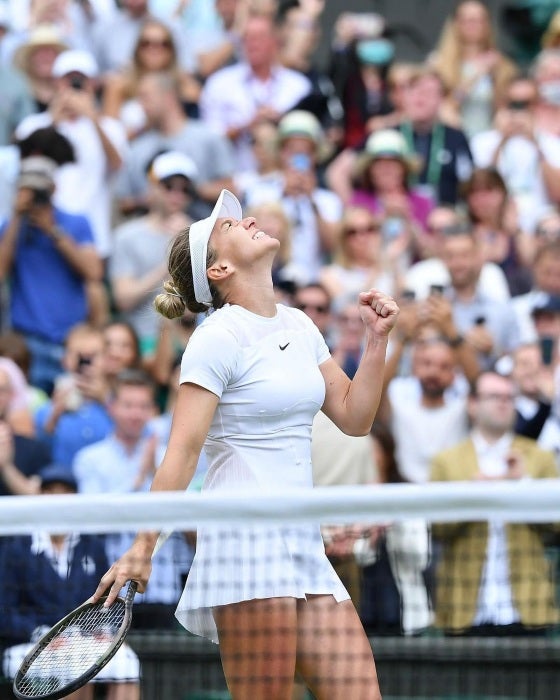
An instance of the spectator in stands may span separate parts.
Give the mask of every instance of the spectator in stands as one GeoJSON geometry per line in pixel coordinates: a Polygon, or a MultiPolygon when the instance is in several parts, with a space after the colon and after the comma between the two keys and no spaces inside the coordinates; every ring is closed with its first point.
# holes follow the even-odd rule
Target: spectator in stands
{"type": "MultiPolygon", "coordinates": [[[[0,59],[0,92],[3,102],[2,113],[0,117],[0,146],[7,146],[12,142],[14,131],[21,120],[33,112],[33,102],[29,87],[21,75],[9,63],[3,63],[0,59]]],[[[0,51],[5,40],[0,29],[0,51]]]]}
{"type": "Polygon", "coordinates": [[[334,341],[333,332],[334,334],[332,308],[332,300],[328,291],[323,285],[317,282],[314,282],[309,284],[296,287],[293,298],[293,306],[298,308],[311,318],[321,333],[329,348],[333,349],[334,341]]]}
{"type": "MultiPolygon", "coordinates": [[[[28,112],[41,112],[47,109],[55,94],[55,81],[52,72],[54,62],[58,55],[69,48],[64,42],[60,33],[55,25],[44,24],[36,27],[31,31],[26,42],[17,49],[14,56],[14,64],[26,78],[34,103],[34,108],[28,112]]],[[[16,124],[19,124],[27,114],[23,114],[16,124]]]]}
{"type": "Polygon", "coordinates": [[[167,275],[167,254],[171,239],[178,231],[187,227],[192,221],[186,213],[187,207],[192,200],[198,172],[192,159],[178,151],[169,151],[156,157],[149,170],[148,212],[145,216],[127,221],[114,231],[114,248],[109,264],[109,274],[115,305],[121,317],[132,325],[140,341],[141,354],[145,357],[153,354],[157,340],[160,322],[153,306],[153,300],[162,288],[162,283],[167,275]]]}
{"type": "Polygon", "coordinates": [[[446,235],[443,240],[441,255],[450,277],[450,286],[443,292],[452,305],[454,323],[459,334],[453,342],[461,345],[465,342],[476,349],[481,370],[490,367],[503,355],[512,351],[520,343],[520,334],[515,313],[510,301],[499,302],[485,295],[479,288],[479,282],[483,261],[480,247],[472,231],[462,230],[451,235],[446,235]]]}
{"type": "Polygon", "coordinates": [[[250,130],[249,138],[255,165],[254,170],[234,173],[234,185],[242,202],[247,201],[247,193],[251,191],[253,186],[264,185],[274,182],[280,177],[279,166],[278,139],[278,129],[276,124],[270,121],[263,121],[254,125],[250,130]]]}
{"type": "Polygon", "coordinates": [[[197,67],[197,74],[205,81],[211,74],[224,67],[235,64],[242,59],[242,32],[247,10],[247,4],[241,0],[215,0],[215,9],[220,21],[220,27],[211,33],[205,31],[204,44],[197,53],[196,57],[197,67]]]}
{"type": "MultiPolygon", "coordinates": [[[[313,486],[354,485],[372,484],[377,481],[377,472],[369,436],[356,437],[345,435],[324,413],[320,412],[315,415],[312,427],[312,448],[313,486]]],[[[360,610],[361,588],[361,570],[355,558],[353,549],[355,541],[363,536],[369,536],[369,527],[357,525],[322,526],[322,531],[326,553],[346,588],[357,610],[360,610]]]]}
{"type": "Polygon", "coordinates": [[[475,135],[470,141],[476,167],[495,166],[504,180],[510,193],[517,205],[520,225],[523,230],[530,232],[534,229],[536,222],[546,208],[560,201],[560,138],[535,127],[535,109],[538,99],[537,85],[534,80],[524,77],[518,77],[511,80],[506,90],[504,106],[497,111],[494,128],[475,135]]]}
{"type": "MultiPolygon", "coordinates": [[[[99,536],[72,534],[51,534],[41,531],[32,535],[14,536],[0,546],[0,563],[3,573],[0,584],[0,638],[9,645],[3,655],[3,669],[6,676],[13,679],[25,656],[44,633],[70,611],[84,602],[86,593],[108,565],[103,541],[99,536]]],[[[126,643],[117,652],[115,656],[95,678],[94,683],[110,684],[109,700],[138,700],[140,696],[140,670],[138,657],[126,643]]],[[[77,483],[68,471],[53,464],[42,470],[40,492],[43,496],[76,494],[77,483]]],[[[93,696],[91,688],[86,687],[71,695],[76,700],[90,700],[93,696]]]]}
{"type": "Polygon", "coordinates": [[[130,63],[117,72],[108,74],[104,80],[103,99],[103,114],[120,119],[126,126],[128,137],[131,140],[148,128],[146,116],[138,100],[138,84],[143,75],[169,71],[176,79],[185,111],[191,116],[197,116],[197,107],[200,85],[191,75],[182,69],[178,62],[178,51],[172,31],[164,22],[154,19],[148,19],[142,26],[134,47],[130,63]]]}
{"type": "Polygon", "coordinates": [[[116,190],[118,206],[122,214],[134,214],[138,209],[145,213],[149,165],[155,156],[164,151],[174,150],[192,158],[198,171],[197,190],[199,197],[206,203],[214,200],[223,187],[231,187],[234,168],[233,154],[227,139],[217,133],[204,121],[187,117],[182,106],[179,86],[175,77],[169,71],[146,74],[139,81],[137,95],[147,119],[147,128],[131,144],[116,190]]]}
{"type": "Polygon", "coordinates": [[[533,282],[531,290],[525,294],[515,297],[512,301],[520,331],[521,340],[525,342],[535,340],[537,336],[533,316],[533,309],[543,300],[543,294],[553,297],[560,297],[560,240],[553,240],[537,247],[531,270],[533,282]]]}
{"type": "Polygon", "coordinates": [[[374,214],[385,217],[385,236],[389,240],[399,237],[405,229],[411,242],[415,239],[418,228],[425,230],[427,217],[434,204],[433,200],[414,187],[408,187],[409,178],[418,172],[419,162],[400,132],[390,129],[375,131],[367,140],[363,152],[357,166],[357,186],[349,200],[350,204],[368,207],[374,214]]]}
{"type": "Polygon", "coordinates": [[[396,448],[395,456],[400,472],[406,481],[423,484],[429,480],[431,459],[438,452],[466,437],[468,430],[468,421],[465,396],[466,390],[461,383],[461,366],[454,350],[444,337],[435,337],[429,340],[416,340],[409,336],[405,342],[413,343],[412,372],[409,376],[394,376],[395,358],[390,358],[387,369],[386,384],[386,405],[382,411],[394,437],[396,448]]]}
{"type": "Polygon", "coordinates": [[[50,463],[50,453],[44,444],[36,439],[20,433],[12,427],[10,420],[10,403],[14,392],[10,374],[0,365],[0,496],[13,495],[29,495],[38,493],[40,482],[38,475],[40,471],[50,463]]]}
{"type": "Polygon", "coordinates": [[[338,310],[350,299],[354,299],[360,289],[375,287],[395,296],[399,288],[399,276],[396,257],[391,257],[390,250],[384,249],[381,220],[367,208],[362,206],[350,206],[345,209],[339,230],[338,238],[333,253],[333,262],[322,267],[319,280],[329,293],[334,307],[338,310]]]}
{"type": "Polygon", "coordinates": [[[472,156],[467,139],[463,131],[452,127],[442,122],[440,116],[446,89],[439,73],[429,68],[420,68],[411,78],[404,96],[405,111],[406,117],[399,127],[406,139],[410,150],[421,157],[423,167],[417,178],[412,179],[412,184],[422,185],[433,198],[436,203],[454,204],[460,199],[460,184],[469,178],[472,170],[472,156]]]}
{"type": "Polygon", "coordinates": [[[31,384],[51,393],[56,376],[61,370],[62,344],[69,329],[77,323],[85,321],[88,315],[86,284],[98,282],[102,276],[102,264],[94,246],[92,231],[86,217],[60,210],[53,202],[56,163],[38,155],[22,161],[12,216],[0,229],[0,279],[10,281],[10,302],[12,327],[24,335],[32,355],[30,374],[31,384]]]}
{"type": "Polygon", "coordinates": [[[467,214],[473,226],[475,235],[481,246],[484,261],[496,263],[503,271],[507,279],[509,290],[512,296],[524,293],[530,289],[531,281],[529,268],[533,254],[532,235],[520,229],[516,206],[510,197],[504,180],[495,168],[476,168],[469,179],[463,185],[463,195],[467,208],[467,214]]]}
{"type": "MultiPolygon", "coordinates": [[[[104,439],[79,451],[74,458],[73,469],[81,493],[89,494],[118,493],[123,494],[148,490],[155,471],[163,455],[165,444],[160,441],[157,434],[148,432],[149,423],[156,413],[155,398],[155,388],[150,378],[141,370],[125,370],[116,378],[108,408],[114,421],[114,431],[104,439]]],[[[169,551],[174,548],[174,556],[170,557],[164,550],[154,559],[150,586],[146,594],[137,597],[135,603],[135,617],[141,614],[144,619],[143,627],[169,628],[175,626],[174,612],[193,554],[192,549],[181,536],[178,542],[165,544],[169,551]],[[183,546],[176,548],[180,541],[183,546]]],[[[107,536],[107,552],[110,559],[117,559],[129,547],[133,539],[133,533],[118,533],[107,536]]]]}
{"type": "Polygon", "coordinates": [[[307,77],[311,85],[310,92],[294,105],[294,109],[298,109],[310,112],[316,116],[324,129],[326,141],[331,149],[339,146],[342,140],[344,110],[333,83],[329,75],[319,64],[316,58],[321,39],[321,15],[325,6],[324,0],[300,3],[299,0],[289,0],[278,3],[276,18],[280,34],[280,61],[282,65],[298,72],[307,77]]]}
{"type": "Polygon", "coordinates": [[[532,71],[538,90],[538,99],[535,110],[535,123],[538,130],[560,137],[560,128],[558,123],[560,118],[560,48],[543,49],[536,57],[534,61],[532,71]]]}
{"type": "Polygon", "coordinates": [[[381,119],[392,110],[392,106],[389,98],[386,74],[396,51],[392,42],[381,37],[386,24],[381,16],[373,13],[359,13],[341,12],[334,25],[329,61],[330,65],[330,74],[342,106],[344,117],[342,147],[347,148],[361,147],[371,128],[371,122],[376,119],[381,119]]]}
{"type": "Polygon", "coordinates": [[[26,383],[25,392],[26,395],[25,404],[33,417],[38,408],[48,400],[48,396],[46,392],[39,388],[29,383],[29,376],[31,365],[31,353],[23,335],[13,330],[6,330],[0,334],[0,356],[12,360],[22,372],[26,383]]]}
{"type": "Polygon", "coordinates": [[[353,378],[357,370],[363,351],[365,338],[363,324],[360,323],[361,319],[358,306],[354,300],[347,299],[338,312],[333,307],[334,315],[333,331],[334,339],[334,346],[332,352],[332,356],[349,377],[353,378]]]}
{"type": "Polygon", "coordinates": [[[67,211],[86,215],[91,225],[97,250],[102,259],[110,254],[111,238],[110,216],[113,175],[121,168],[127,141],[123,125],[117,120],[101,115],[97,103],[95,91],[98,72],[97,65],[92,55],[82,50],[70,50],[61,52],[54,62],[52,72],[56,82],[56,89],[47,111],[29,116],[20,123],[16,130],[16,136],[20,141],[37,129],[54,125],[73,145],[76,161],[59,168],[56,174],[56,204],[67,211]]]}
{"type": "Polygon", "coordinates": [[[461,0],[447,19],[435,50],[429,61],[441,76],[449,92],[444,109],[444,114],[455,126],[464,130],[469,137],[480,132],[491,128],[496,107],[501,105],[508,82],[517,72],[516,65],[497,48],[489,8],[479,0],[461,0]]]}
{"type": "Polygon", "coordinates": [[[556,208],[551,208],[544,213],[542,217],[538,220],[534,233],[534,238],[533,243],[535,252],[547,243],[560,240],[560,211],[556,208]]]}
{"type": "Polygon", "coordinates": [[[9,402],[4,417],[15,431],[25,435],[34,436],[35,432],[33,424],[33,414],[29,402],[29,386],[26,378],[23,372],[13,360],[6,356],[0,355],[0,369],[9,376],[11,389],[9,402]]]}
{"type": "MultiPolygon", "coordinates": [[[[433,534],[443,543],[443,554],[439,568],[436,601],[436,624],[450,634],[496,636],[541,633],[559,620],[549,565],[544,552],[543,537],[547,527],[521,523],[507,524],[494,520],[488,523],[480,522],[433,524],[433,534]]],[[[490,481],[553,478],[558,476],[552,453],[540,450],[533,440],[513,435],[515,416],[515,388],[513,379],[487,370],[480,375],[469,398],[469,413],[473,427],[468,439],[437,455],[433,461],[431,476],[432,481],[490,481]]]]}
{"type": "Polygon", "coordinates": [[[53,458],[59,466],[71,469],[74,456],[78,450],[85,446],[102,439],[112,431],[113,423],[106,407],[108,384],[103,365],[104,340],[102,331],[85,324],[76,324],[69,332],[66,338],[63,360],[64,373],[59,375],[51,400],[39,408],[36,414],[37,437],[43,440],[50,446],[53,458]]]}
{"type": "Polygon", "coordinates": [[[317,280],[321,264],[332,251],[342,210],[342,204],[337,195],[319,185],[317,174],[317,166],[319,162],[323,133],[319,122],[311,113],[296,109],[283,116],[278,126],[280,177],[254,185],[246,194],[247,204],[251,207],[263,203],[280,201],[292,225],[292,260],[297,270],[307,274],[299,283],[306,283],[317,280]]]}
{"type": "MultiPolygon", "coordinates": [[[[430,562],[431,553],[429,531],[425,520],[414,518],[392,522],[373,529],[372,535],[355,549],[358,560],[363,563],[363,573],[362,604],[360,614],[362,622],[367,632],[374,635],[385,634],[418,635],[432,624],[433,613],[425,578],[430,562]]],[[[406,483],[406,479],[401,475],[396,458],[394,439],[389,429],[380,421],[375,421],[370,432],[372,447],[379,477],[380,484],[406,483]]]]}
{"type": "Polygon", "coordinates": [[[126,369],[132,368],[136,369],[140,368],[141,363],[140,342],[133,326],[120,318],[115,318],[107,323],[102,330],[104,343],[103,360],[103,371],[108,383],[112,385],[119,373],[126,369]]]}
{"type": "Polygon", "coordinates": [[[538,342],[521,344],[512,354],[512,364],[511,375],[515,383],[516,392],[515,401],[516,414],[514,428],[514,433],[537,441],[541,432],[551,412],[551,406],[554,393],[554,385],[550,370],[551,366],[551,358],[546,357],[548,364],[544,364],[542,349],[538,342]]]}
{"type": "MultiPolygon", "coordinates": [[[[428,67],[418,67],[411,75],[403,92],[404,118],[397,127],[404,135],[408,148],[408,152],[417,154],[422,164],[421,171],[409,179],[409,186],[420,186],[424,194],[431,197],[436,204],[456,204],[460,197],[460,184],[470,176],[472,169],[472,158],[468,142],[463,132],[442,122],[441,115],[442,104],[445,94],[445,87],[438,73],[428,67]]],[[[358,154],[347,148],[339,154],[329,166],[327,176],[330,186],[345,202],[349,198],[352,188],[352,171],[358,154]]]]}
{"type": "MultiPolygon", "coordinates": [[[[109,14],[100,21],[96,23],[93,32],[93,50],[103,76],[123,69],[129,64],[133,57],[135,45],[145,23],[155,17],[150,11],[148,0],[123,0],[118,3],[117,11],[109,14]]],[[[181,41],[181,29],[179,25],[173,18],[169,17],[165,21],[173,33],[175,43],[179,50],[179,63],[186,68],[192,69],[194,64],[187,42],[181,41]]]]}
{"type": "Polygon", "coordinates": [[[264,120],[278,122],[282,115],[294,107],[312,89],[309,80],[300,73],[279,64],[279,34],[272,17],[265,15],[247,17],[243,33],[243,48],[244,60],[232,66],[222,68],[209,77],[202,90],[200,102],[201,115],[207,125],[227,137],[235,147],[237,169],[242,171],[254,169],[249,140],[250,130],[255,124],[264,120]]]}
{"type": "MultiPolygon", "coordinates": [[[[439,205],[428,214],[426,235],[420,235],[417,240],[421,259],[404,271],[404,288],[418,300],[425,299],[434,287],[448,286],[450,282],[449,273],[441,257],[442,247],[445,237],[471,228],[466,219],[459,213],[455,207],[439,205]]],[[[509,299],[510,295],[506,278],[504,272],[493,262],[483,262],[478,283],[479,292],[491,298],[501,301],[509,299]]]]}

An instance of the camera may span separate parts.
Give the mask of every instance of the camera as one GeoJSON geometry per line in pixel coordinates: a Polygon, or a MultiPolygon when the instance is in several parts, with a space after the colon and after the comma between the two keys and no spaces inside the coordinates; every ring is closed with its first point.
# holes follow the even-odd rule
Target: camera
{"type": "Polygon", "coordinates": [[[77,373],[81,373],[92,364],[92,357],[85,355],[79,355],[77,362],[77,373]]]}
{"type": "Polygon", "coordinates": [[[312,166],[311,159],[307,154],[302,153],[298,153],[291,156],[290,161],[290,166],[295,170],[299,172],[308,172],[312,166]]]}
{"type": "Polygon", "coordinates": [[[42,206],[50,204],[51,194],[49,190],[45,189],[34,189],[33,192],[32,202],[34,206],[35,205],[42,206]]]}
{"type": "Polygon", "coordinates": [[[393,216],[388,216],[382,223],[381,228],[382,236],[384,241],[392,241],[399,237],[405,231],[405,224],[402,218],[393,216]]]}
{"type": "Polygon", "coordinates": [[[70,79],[70,85],[73,90],[79,91],[84,89],[85,85],[85,78],[80,75],[73,75],[70,79]]]}

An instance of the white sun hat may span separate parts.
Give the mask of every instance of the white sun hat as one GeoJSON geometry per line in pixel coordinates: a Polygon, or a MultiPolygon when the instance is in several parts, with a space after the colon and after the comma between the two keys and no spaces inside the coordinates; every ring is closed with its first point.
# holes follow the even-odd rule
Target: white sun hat
{"type": "Polygon", "coordinates": [[[212,296],[207,276],[207,251],[209,239],[216,221],[220,218],[231,217],[237,220],[242,220],[242,207],[236,196],[227,189],[222,189],[210,216],[194,223],[190,227],[189,238],[194,290],[196,301],[210,306],[212,302],[212,296]]]}

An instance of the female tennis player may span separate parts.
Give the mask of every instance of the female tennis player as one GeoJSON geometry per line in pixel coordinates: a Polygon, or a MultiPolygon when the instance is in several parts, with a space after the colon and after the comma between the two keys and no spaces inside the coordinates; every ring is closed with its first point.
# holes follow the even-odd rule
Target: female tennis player
{"type": "MultiPolygon", "coordinates": [[[[189,483],[203,445],[210,465],[203,489],[225,492],[244,488],[250,500],[283,487],[312,487],[310,438],[313,415],[321,408],[346,434],[363,435],[369,431],[379,404],[388,336],[398,317],[396,301],[374,288],[360,293],[357,301],[366,332],[365,350],[352,382],[332,359],[318,329],[302,311],[276,304],[271,275],[272,265],[279,243],[260,229],[253,217],[243,217],[240,204],[234,195],[223,189],[210,216],[177,235],[170,250],[166,291],[155,300],[156,307],[165,317],[179,317],[187,306],[193,313],[214,309],[193,333],[183,356],[178,396],[167,451],[153,481],[152,490],[184,490],[189,483]]],[[[279,525],[236,527],[227,532],[203,528],[198,531],[197,552],[175,615],[188,630],[218,642],[227,683],[233,700],[290,700],[296,671],[318,700],[379,700],[380,694],[372,650],[347,593],[327,559],[318,525],[279,525]]],[[[150,576],[150,559],[158,533],[140,533],[125,555],[103,576],[93,598],[97,600],[109,589],[107,604],[111,604],[127,580],[136,580],[142,592],[150,576]]]]}

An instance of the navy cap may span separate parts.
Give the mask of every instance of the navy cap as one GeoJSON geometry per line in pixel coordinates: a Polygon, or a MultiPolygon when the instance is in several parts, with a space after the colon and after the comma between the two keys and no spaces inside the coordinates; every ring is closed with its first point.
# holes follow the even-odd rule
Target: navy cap
{"type": "Polygon", "coordinates": [[[540,313],[560,313],[560,295],[551,295],[544,293],[535,300],[532,309],[532,314],[534,315],[540,313]]]}
{"type": "Polygon", "coordinates": [[[43,487],[52,483],[62,483],[70,487],[77,492],[78,488],[77,482],[71,470],[56,464],[50,464],[43,469],[39,474],[41,481],[41,486],[43,487]]]}

